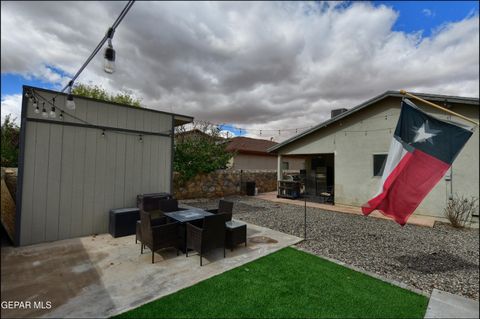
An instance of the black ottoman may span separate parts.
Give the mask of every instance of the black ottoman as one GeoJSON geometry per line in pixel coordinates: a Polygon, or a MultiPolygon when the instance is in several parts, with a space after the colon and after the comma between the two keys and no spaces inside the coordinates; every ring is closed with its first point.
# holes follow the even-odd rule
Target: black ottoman
{"type": "Polygon", "coordinates": [[[121,208],[119,209],[114,209],[110,210],[109,221],[109,233],[114,237],[120,237],[125,236],[132,235],[136,233],[136,224],[139,219],[139,208],[121,208]]]}
{"type": "Polygon", "coordinates": [[[233,252],[233,248],[237,245],[243,243],[247,246],[247,229],[246,224],[240,222],[234,221],[229,221],[225,223],[226,227],[226,244],[227,248],[230,248],[233,252]]]}

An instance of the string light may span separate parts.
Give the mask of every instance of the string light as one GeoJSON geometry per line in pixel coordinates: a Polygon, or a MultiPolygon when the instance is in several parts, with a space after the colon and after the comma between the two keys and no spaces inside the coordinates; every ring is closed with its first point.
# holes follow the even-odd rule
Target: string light
{"type": "Polygon", "coordinates": [[[53,98],[53,106],[52,104],[49,116],[52,118],[56,118],[56,113],[55,102],[55,98],[53,98]]]}
{"type": "Polygon", "coordinates": [[[72,93],[73,81],[70,81],[68,85],[68,92],[66,102],[66,107],[71,110],[74,110],[76,107],[73,97],[72,93]]]}
{"type": "Polygon", "coordinates": [[[139,135],[139,141],[142,142],[143,142],[143,138],[142,135],[139,135]]]}
{"type": "Polygon", "coordinates": [[[42,117],[47,118],[48,116],[47,112],[45,108],[45,102],[43,102],[42,105],[42,117]]]}
{"type": "Polygon", "coordinates": [[[108,43],[104,53],[104,71],[107,73],[111,74],[115,72],[115,61],[116,53],[114,49],[113,50],[112,40],[115,30],[111,27],[107,30],[107,35],[108,43]]]}
{"type": "Polygon", "coordinates": [[[61,111],[59,117],[60,120],[63,120],[64,118],[63,113],[65,112],[61,111]]]}
{"type": "Polygon", "coordinates": [[[105,137],[105,129],[103,129],[101,135],[103,137],[105,137]]]}
{"type": "Polygon", "coordinates": [[[35,114],[39,114],[40,112],[39,105],[38,107],[38,102],[35,100],[33,104],[35,114]]]}

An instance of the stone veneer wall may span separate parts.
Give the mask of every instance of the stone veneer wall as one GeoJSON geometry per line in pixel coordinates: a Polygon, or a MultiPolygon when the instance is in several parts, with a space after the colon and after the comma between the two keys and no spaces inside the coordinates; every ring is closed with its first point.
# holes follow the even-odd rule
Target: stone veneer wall
{"type": "Polygon", "coordinates": [[[206,198],[221,197],[230,195],[243,194],[241,187],[241,182],[254,181],[259,193],[266,192],[275,191],[277,187],[277,175],[276,170],[219,170],[206,174],[199,174],[181,186],[176,177],[178,173],[174,173],[174,196],[178,199],[206,198]]]}

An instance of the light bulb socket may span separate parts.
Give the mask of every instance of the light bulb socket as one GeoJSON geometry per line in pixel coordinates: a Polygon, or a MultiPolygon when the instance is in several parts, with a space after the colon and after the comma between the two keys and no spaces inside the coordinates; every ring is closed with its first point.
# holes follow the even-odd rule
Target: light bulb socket
{"type": "Polygon", "coordinates": [[[37,114],[41,113],[40,112],[40,110],[38,106],[36,106],[34,112],[37,114]]]}
{"type": "Polygon", "coordinates": [[[116,30],[111,27],[107,30],[106,35],[108,39],[112,39],[115,31],[116,30]]]}
{"type": "Polygon", "coordinates": [[[116,53],[110,43],[109,46],[105,49],[104,56],[105,59],[111,62],[113,62],[115,61],[116,53]]]}

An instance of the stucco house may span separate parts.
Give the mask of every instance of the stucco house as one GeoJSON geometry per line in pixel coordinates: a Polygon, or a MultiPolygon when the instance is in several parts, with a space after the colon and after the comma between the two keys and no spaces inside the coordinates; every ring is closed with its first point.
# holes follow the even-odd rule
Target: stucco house
{"type": "MultiPolygon", "coordinates": [[[[400,106],[403,95],[396,91],[388,91],[349,110],[344,109],[332,111],[332,118],[279,144],[270,147],[269,152],[277,155],[278,180],[281,180],[283,157],[288,156],[305,156],[306,179],[306,190],[309,195],[317,196],[322,189],[317,185],[320,180],[333,189],[335,204],[360,206],[368,201],[378,191],[385,161],[400,112],[400,106]]],[[[414,214],[431,216],[442,219],[444,215],[444,209],[449,199],[456,194],[468,197],[479,197],[479,134],[477,129],[454,162],[451,169],[429,194],[415,212],[414,214]]],[[[479,116],[479,98],[414,93],[419,97],[448,108],[478,122],[479,116]]],[[[449,119],[471,127],[470,123],[418,102],[414,101],[421,109],[441,119],[449,119]]]]}
{"type": "MultiPolygon", "coordinates": [[[[232,169],[257,170],[277,170],[277,159],[275,154],[272,154],[267,151],[270,147],[277,145],[278,143],[273,141],[267,140],[244,137],[235,137],[228,140],[226,150],[235,154],[228,165],[232,169]]],[[[291,156],[284,156],[281,165],[281,170],[298,171],[304,168],[305,159],[291,156]]]]}

